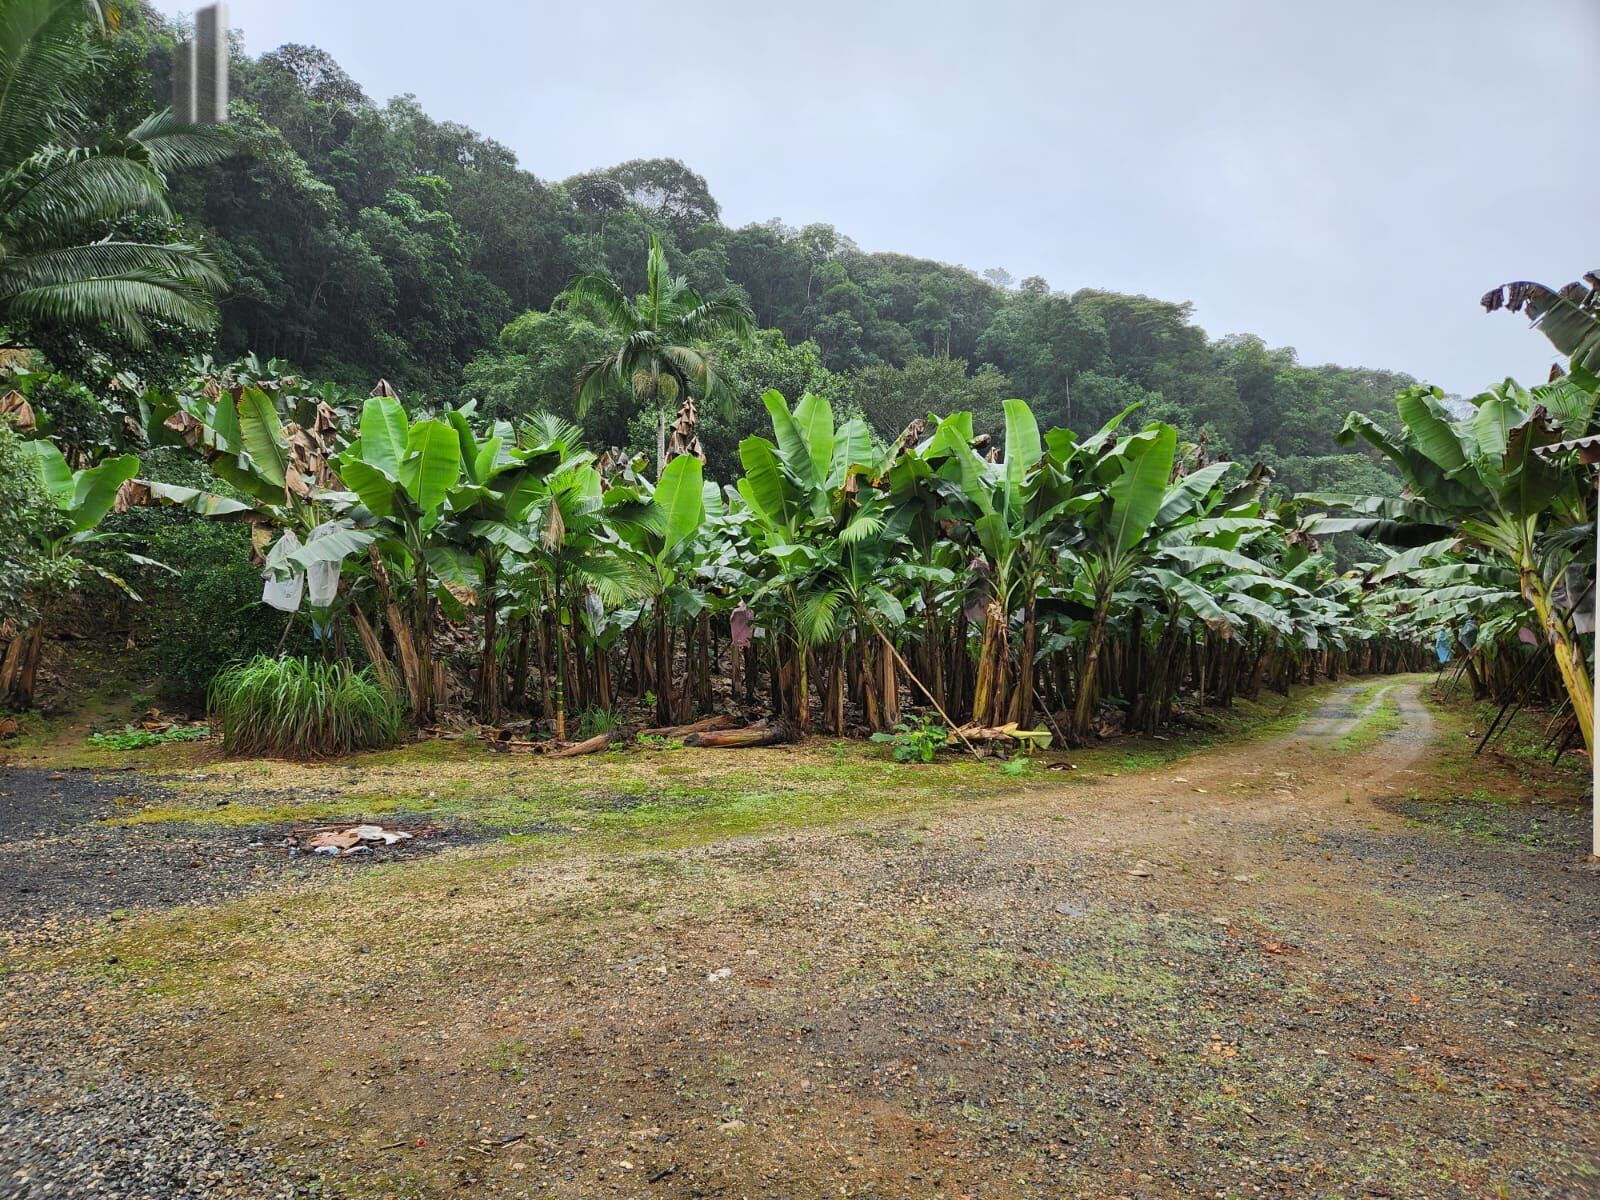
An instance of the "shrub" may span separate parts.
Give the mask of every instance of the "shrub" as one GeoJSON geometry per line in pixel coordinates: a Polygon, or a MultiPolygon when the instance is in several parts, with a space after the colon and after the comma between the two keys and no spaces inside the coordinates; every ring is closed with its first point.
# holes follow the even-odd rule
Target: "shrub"
{"type": "MultiPolygon", "coordinates": [[[[177,573],[136,567],[131,580],[146,601],[135,609],[137,643],[146,648],[160,677],[159,691],[163,699],[191,710],[203,703],[213,676],[225,666],[241,663],[258,654],[310,654],[318,652],[303,615],[285,635],[286,616],[262,604],[260,567],[252,564],[249,528],[244,523],[220,522],[175,508],[138,508],[110,517],[107,527],[136,539],[140,553],[168,566],[177,573]]],[[[160,450],[150,453],[142,476],[172,483],[226,491],[213,476],[160,450]]]]}
{"type": "Polygon", "coordinates": [[[948,736],[945,727],[937,722],[924,717],[912,717],[907,721],[894,725],[894,733],[874,733],[871,741],[890,744],[893,760],[902,763],[921,762],[932,762],[937,751],[946,745],[948,736]]]}
{"type": "Polygon", "coordinates": [[[365,669],[356,672],[343,662],[330,664],[309,658],[273,658],[262,655],[218,673],[208,692],[208,707],[221,724],[225,752],[240,755],[277,754],[292,757],[326,757],[393,744],[401,734],[402,701],[365,669]]]}
{"type": "Polygon", "coordinates": [[[41,563],[32,535],[35,527],[45,519],[46,503],[36,464],[23,454],[21,442],[7,418],[0,417],[0,624],[10,621],[16,629],[26,628],[35,615],[29,594],[41,563]]]}
{"type": "MultiPolygon", "coordinates": [[[[190,705],[203,698],[215,674],[223,667],[273,652],[283,639],[285,616],[261,604],[261,571],[249,561],[248,529],[244,526],[209,523],[184,513],[173,519],[154,523],[147,554],[174,567],[180,575],[154,579],[148,608],[141,613],[144,636],[160,676],[163,697],[190,705]]],[[[290,639],[289,650],[310,649],[304,634],[290,639]]]]}

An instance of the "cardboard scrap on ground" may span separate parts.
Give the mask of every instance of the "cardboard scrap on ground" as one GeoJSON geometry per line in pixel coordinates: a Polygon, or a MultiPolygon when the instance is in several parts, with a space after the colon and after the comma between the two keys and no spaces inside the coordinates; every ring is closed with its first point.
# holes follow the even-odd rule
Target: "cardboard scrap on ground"
{"type": "Polygon", "coordinates": [[[369,823],[298,830],[284,840],[291,854],[309,853],[339,858],[370,852],[378,846],[392,846],[415,837],[414,833],[369,823]]]}

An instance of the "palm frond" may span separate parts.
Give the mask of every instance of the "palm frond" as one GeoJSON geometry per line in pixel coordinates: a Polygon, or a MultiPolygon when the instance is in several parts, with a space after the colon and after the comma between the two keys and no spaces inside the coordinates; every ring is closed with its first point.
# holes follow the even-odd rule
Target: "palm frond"
{"type": "Polygon", "coordinates": [[[56,285],[105,277],[145,276],[165,278],[199,287],[221,287],[224,278],[205,252],[196,246],[179,243],[166,244],[123,241],[99,241],[0,260],[0,296],[29,288],[56,285]]]}
{"type": "Polygon", "coordinates": [[[537,410],[526,417],[520,427],[518,441],[525,448],[539,446],[559,446],[570,453],[585,449],[585,432],[581,424],[545,410],[537,410]]]}
{"type": "Polygon", "coordinates": [[[234,150],[235,138],[231,127],[220,125],[183,125],[167,109],[149,116],[128,134],[127,140],[142,151],[150,167],[163,176],[180,169],[208,165],[226,157],[234,150]]]}
{"type": "Polygon", "coordinates": [[[637,329],[642,323],[637,309],[633,302],[607,274],[591,273],[579,277],[572,282],[563,294],[569,306],[581,313],[593,314],[615,329],[622,331],[637,329]]]}
{"type": "Polygon", "coordinates": [[[754,320],[748,308],[741,302],[729,298],[699,302],[678,317],[674,325],[688,337],[708,339],[727,333],[741,339],[747,338],[753,332],[754,320]]]}
{"type": "Polygon", "coordinates": [[[98,3],[81,0],[8,0],[0,6],[0,167],[14,167],[52,141],[71,141],[83,122],[95,72],[105,60],[108,52],[101,41],[83,36],[85,23],[103,29],[104,15],[98,3]]]}
{"type": "Polygon", "coordinates": [[[584,363],[577,373],[575,400],[575,412],[580,419],[585,416],[594,403],[608,389],[621,381],[621,361],[618,355],[614,354],[603,358],[584,363]]]}
{"type": "Polygon", "coordinates": [[[122,156],[78,152],[36,157],[43,169],[30,181],[12,194],[4,219],[12,234],[12,245],[26,247],[55,239],[59,229],[137,214],[171,217],[160,176],[144,164],[122,156]]]}
{"type": "Polygon", "coordinates": [[[608,606],[615,606],[646,595],[650,588],[648,575],[635,563],[612,554],[602,553],[591,553],[573,557],[568,564],[570,570],[583,582],[593,587],[608,606]]]}
{"type": "Polygon", "coordinates": [[[874,537],[882,531],[885,523],[883,517],[878,513],[864,509],[856,512],[849,522],[840,532],[838,536],[841,543],[848,546],[859,545],[874,537]]]}
{"type": "Polygon", "coordinates": [[[113,326],[138,345],[149,339],[148,318],[193,327],[204,327],[216,321],[216,305],[208,292],[184,280],[158,274],[130,274],[95,277],[39,286],[9,294],[0,292],[0,304],[5,310],[35,320],[84,324],[104,321],[113,326]]]}
{"type": "Polygon", "coordinates": [[[804,645],[816,645],[829,641],[835,636],[837,629],[837,613],[843,595],[835,590],[810,592],[801,604],[795,616],[795,629],[804,645]]]}

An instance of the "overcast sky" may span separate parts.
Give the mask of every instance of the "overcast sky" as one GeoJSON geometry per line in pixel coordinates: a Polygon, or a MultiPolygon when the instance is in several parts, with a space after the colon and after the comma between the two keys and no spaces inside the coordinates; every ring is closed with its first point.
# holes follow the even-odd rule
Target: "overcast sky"
{"type": "Polygon", "coordinates": [[[372,0],[232,0],[229,17],[255,55],[292,40],[328,49],[376,101],[411,91],[434,118],[460,121],[514,148],[524,167],[549,180],[634,157],[677,156],[706,177],[728,223],[828,221],[865,247],[1044,277],[1058,290],[1093,286],[1190,301],[1210,335],[1247,331],[1298,349],[1304,361],[1405,369],[1456,392],[1471,393],[1508,374],[1541,380],[1553,354],[1520,317],[1483,314],[1476,299],[1494,283],[1525,277],[1559,285],[1600,264],[1593,204],[1600,168],[1586,131],[1600,31],[1598,0],[1210,0],[986,0],[963,3],[811,0],[806,4],[473,1],[448,5],[372,0]]]}

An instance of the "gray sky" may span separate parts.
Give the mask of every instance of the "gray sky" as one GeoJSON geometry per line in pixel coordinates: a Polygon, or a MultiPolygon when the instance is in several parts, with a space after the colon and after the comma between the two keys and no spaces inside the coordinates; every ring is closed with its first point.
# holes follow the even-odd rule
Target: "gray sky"
{"type": "Polygon", "coordinates": [[[1245,330],[1299,350],[1303,361],[1403,369],[1469,395],[1508,374],[1541,381],[1553,353],[1520,317],[1483,314],[1476,299],[1494,283],[1522,277],[1559,285],[1600,264],[1592,203],[1600,171],[1579,123],[1592,108],[1586,82],[1600,47],[1600,4],[1593,0],[1212,0],[1061,0],[1057,3],[828,0],[769,6],[708,0],[550,4],[491,0],[445,5],[372,0],[231,0],[229,17],[254,55],[293,40],[328,49],[376,100],[411,91],[433,117],[460,121],[514,148],[524,167],[549,180],[634,157],[675,156],[705,175],[728,223],[829,221],[864,247],[1043,276],[1059,289],[1095,286],[1196,303],[1198,321],[1214,336],[1245,330]]]}

